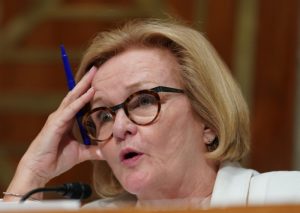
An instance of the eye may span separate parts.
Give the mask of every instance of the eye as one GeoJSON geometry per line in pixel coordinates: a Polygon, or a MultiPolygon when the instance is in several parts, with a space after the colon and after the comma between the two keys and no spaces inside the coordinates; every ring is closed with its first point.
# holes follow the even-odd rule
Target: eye
{"type": "Polygon", "coordinates": [[[111,121],[113,118],[112,114],[106,111],[99,111],[96,116],[98,122],[103,123],[111,121]]]}
{"type": "Polygon", "coordinates": [[[86,128],[88,128],[90,131],[95,132],[96,128],[95,124],[93,124],[95,123],[90,120],[88,120],[85,122],[86,128]]]}
{"type": "Polygon", "coordinates": [[[94,122],[90,121],[92,120],[87,120],[85,123],[85,124],[87,127],[88,128],[95,129],[96,128],[94,122]]]}
{"type": "Polygon", "coordinates": [[[136,110],[148,109],[150,107],[157,106],[157,101],[156,97],[151,94],[144,93],[142,94],[137,95],[131,99],[127,106],[129,111],[136,110]]]}
{"type": "Polygon", "coordinates": [[[149,94],[141,94],[137,96],[132,99],[130,103],[130,109],[132,109],[136,108],[152,106],[157,104],[157,100],[156,99],[153,95],[149,94]]]}
{"type": "Polygon", "coordinates": [[[140,95],[138,99],[139,103],[140,106],[151,105],[151,104],[155,104],[156,102],[155,98],[151,95],[147,94],[144,94],[140,95]]]}

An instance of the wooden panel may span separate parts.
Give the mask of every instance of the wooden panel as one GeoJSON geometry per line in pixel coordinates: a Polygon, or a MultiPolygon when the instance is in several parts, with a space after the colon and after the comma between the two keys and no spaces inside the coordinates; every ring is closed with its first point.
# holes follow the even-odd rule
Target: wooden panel
{"type": "Polygon", "coordinates": [[[169,10],[173,15],[178,16],[183,20],[189,23],[190,24],[194,23],[196,15],[196,9],[195,11],[196,4],[196,0],[184,0],[186,1],[178,0],[165,0],[167,4],[167,10],[169,10]]]}
{"type": "Polygon", "coordinates": [[[0,119],[1,121],[0,126],[2,142],[1,145],[5,145],[5,142],[9,142],[9,144],[6,144],[16,148],[19,144],[22,148],[27,148],[32,140],[33,140],[42,127],[45,121],[46,121],[47,115],[41,116],[43,115],[34,115],[26,113],[25,114],[21,112],[20,113],[16,112],[13,114],[8,113],[4,114],[0,113],[0,119]]]}
{"type": "Polygon", "coordinates": [[[34,28],[31,33],[20,42],[20,48],[41,48],[52,49],[57,47],[57,55],[59,56],[60,52],[59,50],[59,46],[62,42],[66,47],[72,47],[72,49],[82,49],[87,47],[87,45],[90,41],[98,32],[110,29],[119,22],[121,23],[121,20],[117,21],[116,20],[106,21],[92,20],[82,19],[78,19],[62,20],[56,19],[54,20],[49,20],[45,21],[34,28]],[[70,36],[75,35],[77,36],[70,36]]]}
{"type": "Polygon", "coordinates": [[[236,12],[237,4],[236,0],[228,0],[224,1],[214,0],[209,0],[208,3],[206,28],[205,32],[208,38],[217,50],[227,65],[232,69],[233,61],[233,55],[234,33],[236,12]]]}
{"type": "Polygon", "coordinates": [[[60,53],[58,48],[57,58],[57,62],[52,64],[40,63],[39,62],[28,64],[14,63],[16,64],[0,64],[0,89],[1,93],[14,91],[17,92],[26,93],[26,91],[31,92],[41,93],[58,92],[67,93],[67,88],[64,74],[63,67],[60,61],[60,53]]]}
{"type": "Polygon", "coordinates": [[[33,0],[14,1],[8,0],[2,0],[1,5],[3,7],[2,10],[4,11],[4,15],[1,14],[0,23],[1,26],[3,26],[14,19],[16,15],[25,10],[33,3],[33,0]]]}
{"type": "Polygon", "coordinates": [[[265,0],[260,2],[258,30],[255,78],[253,104],[253,115],[252,120],[253,140],[251,160],[251,166],[261,171],[291,169],[292,165],[293,132],[294,116],[295,81],[296,73],[297,22],[299,12],[299,6],[297,0],[284,1],[280,0],[265,0]]]}
{"type": "Polygon", "coordinates": [[[134,6],[135,2],[135,0],[64,0],[63,2],[69,6],[69,5],[84,6],[90,7],[92,5],[112,6],[123,7],[129,7],[134,6]]]}

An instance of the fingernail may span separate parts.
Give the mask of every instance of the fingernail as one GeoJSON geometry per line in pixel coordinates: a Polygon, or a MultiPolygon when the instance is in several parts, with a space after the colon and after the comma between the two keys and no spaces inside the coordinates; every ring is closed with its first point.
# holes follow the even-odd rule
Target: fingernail
{"type": "Polygon", "coordinates": [[[88,71],[90,72],[94,72],[98,69],[97,68],[96,66],[92,66],[90,70],[88,71]]]}

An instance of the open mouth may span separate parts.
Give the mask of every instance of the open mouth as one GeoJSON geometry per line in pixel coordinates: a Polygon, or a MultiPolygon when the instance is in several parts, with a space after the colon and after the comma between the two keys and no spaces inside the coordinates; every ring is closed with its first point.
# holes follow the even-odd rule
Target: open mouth
{"type": "Polygon", "coordinates": [[[140,154],[136,152],[130,152],[124,155],[124,160],[126,160],[134,157],[140,154]]]}
{"type": "Polygon", "coordinates": [[[121,161],[126,161],[137,158],[138,157],[142,155],[143,153],[130,149],[125,149],[127,150],[123,150],[121,153],[120,157],[121,161]]]}

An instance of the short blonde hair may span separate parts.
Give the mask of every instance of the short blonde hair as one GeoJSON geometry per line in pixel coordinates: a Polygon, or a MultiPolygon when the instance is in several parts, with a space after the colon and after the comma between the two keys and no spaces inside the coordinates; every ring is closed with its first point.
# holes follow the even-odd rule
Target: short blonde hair
{"type": "MultiPolygon", "coordinates": [[[[212,129],[216,134],[219,142],[218,146],[215,150],[208,152],[207,157],[220,161],[239,161],[246,155],[249,149],[249,115],[247,106],[239,88],[230,73],[228,69],[212,46],[202,34],[191,28],[171,20],[159,20],[148,19],[131,21],[120,28],[106,32],[102,32],[97,35],[84,55],[76,77],[79,79],[93,66],[99,67],[109,59],[131,47],[136,46],[167,48],[176,58],[181,68],[180,73],[185,91],[196,113],[208,127],[212,129]]],[[[123,188],[114,176],[108,165],[104,162],[95,162],[94,169],[94,179],[95,187],[99,195],[103,197],[110,197],[115,196],[122,192],[123,188]]]]}

